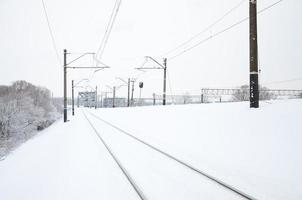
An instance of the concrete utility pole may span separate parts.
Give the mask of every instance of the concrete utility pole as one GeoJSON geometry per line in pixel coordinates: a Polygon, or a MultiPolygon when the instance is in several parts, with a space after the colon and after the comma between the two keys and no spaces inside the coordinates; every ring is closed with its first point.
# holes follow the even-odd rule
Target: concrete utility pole
{"type": "Polygon", "coordinates": [[[64,122],[67,122],[67,79],[66,81],[67,77],[67,51],[68,50],[64,49],[64,93],[63,97],[64,103],[64,122]]]}
{"type": "Polygon", "coordinates": [[[72,114],[74,117],[74,80],[72,80],[72,114]]]}
{"type": "Polygon", "coordinates": [[[259,106],[259,96],[258,75],[258,53],[257,32],[257,0],[250,0],[249,8],[250,30],[250,107],[253,108],[258,108],[259,106]]]}

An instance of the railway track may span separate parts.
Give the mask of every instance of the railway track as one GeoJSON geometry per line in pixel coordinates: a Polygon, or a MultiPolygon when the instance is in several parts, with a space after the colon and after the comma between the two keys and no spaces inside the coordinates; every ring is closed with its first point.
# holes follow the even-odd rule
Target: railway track
{"type": "MultiPolygon", "coordinates": [[[[257,200],[253,196],[249,195],[242,191],[241,191],[233,186],[230,185],[217,178],[210,175],[204,172],[184,161],[170,154],[151,144],[139,138],[108,121],[94,114],[89,111],[87,111],[87,113],[96,119],[105,124],[111,127],[121,133],[151,149],[172,160],[192,171],[204,177],[223,188],[245,199],[252,200],[257,200]]],[[[120,163],[112,152],[108,146],[94,127],[93,125],[84,112],[83,113],[90,124],[91,125],[98,136],[102,141],[111,155],[120,167],[130,183],[138,194],[141,199],[146,199],[145,195],[142,192],[135,183],[134,181],[129,175],[126,170],[122,167],[120,163]]]]}
{"type": "Polygon", "coordinates": [[[111,149],[103,139],[100,134],[90,121],[85,113],[83,111],[83,114],[90,125],[96,134],[97,136],[101,141],[105,147],[116,163],[131,185],[137,194],[140,199],[143,200],[147,200],[147,199],[141,190],[130,175],[129,173],[121,163],[115,155],[111,149]]]}

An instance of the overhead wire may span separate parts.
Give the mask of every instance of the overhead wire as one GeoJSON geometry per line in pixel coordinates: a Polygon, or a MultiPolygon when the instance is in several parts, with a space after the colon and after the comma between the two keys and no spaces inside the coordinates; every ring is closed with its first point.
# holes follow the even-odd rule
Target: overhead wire
{"type": "MultiPolygon", "coordinates": [[[[215,33],[200,41],[194,45],[186,49],[175,55],[168,58],[170,60],[172,60],[189,51],[204,43],[209,40],[210,40],[219,35],[220,35],[225,32],[235,27],[248,20],[249,18],[250,17],[246,17],[229,26],[215,33]]],[[[257,12],[257,14],[259,14],[267,10],[280,3],[285,0],[280,0],[264,8],[257,12]]]]}
{"type": "Polygon", "coordinates": [[[110,35],[118,12],[121,4],[121,0],[116,0],[115,4],[113,9],[108,23],[107,26],[104,36],[99,47],[97,51],[97,55],[100,61],[103,54],[108,41],[110,35]]]}
{"type": "MultiPolygon", "coordinates": [[[[100,45],[98,48],[96,53],[93,58],[94,60],[95,65],[97,66],[100,64],[104,66],[108,66],[102,62],[101,59],[103,53],[108,40],[114,23],[117,13],[119,9],[120,3],[121,5],[121,0],[116,0],[110,16],[106,29],[105,33],[103,37],[100,45]]],[[[89,77],[89,79],[92,79],[94,76],[96,72],[96,70],[92,71],[91,69],[89,77]]]]}
{"type": "Polygon", "coordinates": [[[47,23],[48,28],[51,38],[52,44],[56,54],[57,60],[61,66],[62,61],[59,55],[58,50],[56,43],[56,42],[53,31],[51,27],[49,18],[46,7],[44,0],[41,0],[43,7],[43,9],[47,23]]]}
{"type": "MultiPolygon", "coordinates": [[[[117,14],[118,13],[121,2],[121,0],[116,0],[110,16],[105,32],[101,42],[96,52],[96,54],[94,58],[95,60],[96,65],[101,64],[105,66],[106,66],[101,60],[103,54],[108,41],[110,35],[116,18],[117,14]]],[[[91,71],[90,74],[90,79],[92,79],[95,73],[95,71],[91,71]]]]}
{"type": "Polygon", "coordinates": [[[118,0],[116,0],[112,11],[107,25],[106,28],[105,33],[103,37],[99,47],[98,48],[97,53],[100,51],[104,43],[104,41],[110,26],[114,13],[114,11],[116,7],[118,0]]]}
{"type": "Polygon", "coordinates": [[[263,85],[264,85],[279,84],[293,82],[298,81],[302,81],[302,77],[300,78],[298,78],[286,80],[271,82],[263,83],[263,85]]]}
{"type": "Polygon", "coordinates": [[[173,104],[175,103],[175,102],[174,95],[175,97],[173,90],[172,89],[171,78],[170,80],[169,70],[167,70],[167,74],[168,84],[171,96],[173,104]]]}
{"type": "Polygon", "coordinates": [[[190,38],[174,48],[161,55],[161,57],[168,55],[178,49],[189,43],[194,40],[194,39],[198,37],[209,30],[223,20],[230,14],[242,5],[246,0],[242,0],[238,3],[224,14],[219,18],[200,32],[196,34],[190,38]]]}

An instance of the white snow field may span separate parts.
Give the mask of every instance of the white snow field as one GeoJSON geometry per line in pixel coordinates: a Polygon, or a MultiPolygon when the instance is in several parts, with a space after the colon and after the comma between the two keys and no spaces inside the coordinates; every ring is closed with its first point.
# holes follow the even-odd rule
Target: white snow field
{"type": "Polygon", "coordinates": [[[76,116],[69,116],[69,123],[58,122],[42,132],[35,138],[27,142],[8,156],[5,160],[0,161],[0,200],[100,200],[128,200],[140,198],[122,171],[107,150],[87,120],[86,116],[131,178],[145,199],[152,200],[160,199],[165,200],[215,199],[219,200],[230,199],[244,199],[243,197],[227,189],[179,163],[137,141],[101,120],[102,119],[108,122],[165,152],[218,179],[255,199],[282,200],[302,200],[302,131],[301,126],[302,100],[284,100],[280,101],[261,102],[261,109],[249,109],[249,102],[193,105],[189,105],[124,108],[90,109],[84,108],[76,109],[76,116]]]}

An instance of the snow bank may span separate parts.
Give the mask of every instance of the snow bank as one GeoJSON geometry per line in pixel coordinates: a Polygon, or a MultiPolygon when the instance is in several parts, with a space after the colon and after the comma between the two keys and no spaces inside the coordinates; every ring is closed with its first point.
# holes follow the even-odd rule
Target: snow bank
{"type": "MultiPolygon", "coordinates": [[[[126,130],[130,133],[212,175],[258,199],[287,199],[298,200],[302,198],[302,159],[300,155],[302,151],[302,141],[300,121],[300,117],[302,110],[302,100],[279,101],[261,102],[261,109],[249,109],[248,102],[193,105],[167,106],[104,109],[94,110],[83,109],[86,113],[89,111],[126,130]]],[[[4,160],[0,162],[0,187],[1,199],[13,200],[18,199],[73,199],[139,199],[127,181],[93,131],[78,108],[75,117],[70,117],[70,123],[59,122],[43,131],[41,135],[23,145],[4,160]]],[[[87,115],[143,192],[150,199],[234,199],[238,198],[171,160],[123,135],[90,115],[87,115]]]]}
{"type": "Polygon", "coordinates": [[[156,146],[190,163],[194,166],[230,184],[238,187],[243,191],[260,199],[302,199],[302,158],[300,154],[302,150],[301,120],[302,106],[302,100],[279,101],[261,102],[261,109],[249,109],[249,102],[216,104],[171,106],[164,107],[126,108],[108,109],[93,111],[98,115],[156,146]]]}

